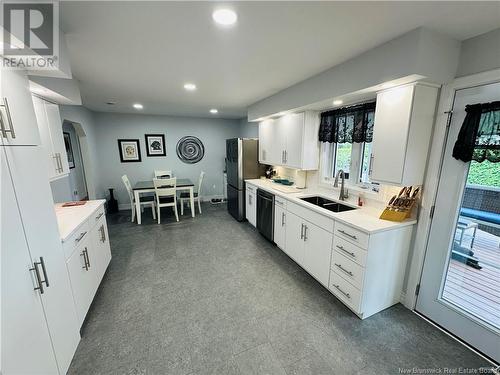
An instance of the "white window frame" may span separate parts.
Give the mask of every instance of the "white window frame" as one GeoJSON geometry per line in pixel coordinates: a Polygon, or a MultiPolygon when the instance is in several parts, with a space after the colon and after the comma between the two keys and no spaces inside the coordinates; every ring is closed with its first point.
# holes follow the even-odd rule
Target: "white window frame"
{"type": "MultiPolygon", "coordinates": [[[[375,189],[378,191],[379,184],[374,183],[365,183],[361,182],[361,167],[363,148],[364,143],[359,143],[353,142],[352,145],[351,158],[351,162],[349,170],[349,179],[346,179],[346,185],[352,188],[359,188],[365,190],[371,190],[375,189]]],[[[321,184],[331,186],[334,182],[335,176],[333,175],[334,165],[334,153],[336,153],[336,143],[322,142],[320,153],[320,180],[321,184]]]]}

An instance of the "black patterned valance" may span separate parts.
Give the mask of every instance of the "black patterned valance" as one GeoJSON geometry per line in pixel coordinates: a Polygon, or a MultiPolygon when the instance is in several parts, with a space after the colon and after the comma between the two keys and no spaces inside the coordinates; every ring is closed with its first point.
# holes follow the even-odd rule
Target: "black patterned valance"
{"type": "Polygon", "coordinates": [[[480,162],[487,160],[494,163],[500,162],[500,101],[488,103],[468,105],[465,107],[466,115],[453,149],[453,158],[467,162],[473,160],[480,162]]]}
{"type": "Polygon", "coordinates": [[[372,142],[373,134],[373,129],[375,109],[375,102],[367,103],[338,109],[322,113],[319,134],[319,142],[351,143],[372,142]]]}

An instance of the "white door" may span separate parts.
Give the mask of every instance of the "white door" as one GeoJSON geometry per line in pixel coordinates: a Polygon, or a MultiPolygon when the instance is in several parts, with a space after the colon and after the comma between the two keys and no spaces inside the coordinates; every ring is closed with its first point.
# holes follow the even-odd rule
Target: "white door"
{"type": "Polygon", "coordinates": [[[329,276],[330,272],[330,264],[332,241],[333,235],[327,231],[315,225],[305,221],[305,226],[306,226],[304,235],[305,239],[305,245],[304,268],[313,276],[325,286],[328,287],[329,276]]]}
{"type": "Polygon", "coordinates": [[[304,112],[288,115],[283,117],[286,143],[285,150],[285,164],[290,167],[301,168],[302,164],[302,148],[304,133],[304,112]]]}
{"type": "Polygon", "coordinates": [[[286,227],[287,225],[286,236],[286,245],[284,251],[293,259],[300,265],[303,265],[304,259],[304,245],[303,234],[304,229],[303,220],[299,217],[291,212],[287,212],[287,220],[286,227]]]}
{"type": "MultiPolygon", "coordinates": [[[[57,374],[58,370],[40,298],[40,292],[34,289],[38,283],[33,267],[23,229],[23,224],[21,220],[5,154],[4,147],[0,147],[1,197],[1,264],[1,347],[1,365],[3,374],[57,374]]],[[[41,266],[37,265],[40,273],[42,273],[41,266]]]]}
{"type": "Polygon", "coordinates": [[[443,164],[430,234],[416,307],[418,311],[494,360],[500,361],[500,228],[490,218],[500,215],[500,201],[498,197],[500,181],[497,173],[500,165],[485,161],[481,163],[473,162],[466,163],[452,158],[452,150],[465,116],[465,105],[491,102],[500,99],[500,82],[463,89],[456,91],[451,121],[443,159],[443,164]]]}
{"type": "Polygon", "coordinates": [[[4,145],[40,145],[40,139],[32,102],[28,79],[25,71],[1,69],[0,74],[0,109],[3,125],[7,133],[5,134],[0,133],[0,137],[3,138],[4,145]],[[14,134],[8,131],[13,130],[14,134]]]}
{"type": "Polygon", "coordinates": [[[43,258],[49,283],[42,297],[43,306],[59,366],[63,372],[68,368],[79,341],[78,322],[72,294],[71,286],[67,272],[64,253],[59,233],[50,187],[44,166],[44,153],[40,146],[33,147],[4,147],[13,180],[30,253],[33,260],[39,262],[43,258]]]}
{"type": "Polygon", "coordinates": [[[264,164],[271,164],[272,154],[271,156],[272,141],[273,133],[272,135],[273,127],[272,129],[273,124],[273,120],[265,120],[259,124],[259,161],[264,164]]]}
{"type": "Polygon", "coordinates": [[[285,249],[286,223],[286,211],[279,204],[275,203],[275,207],[274,230],[274,241],[281,250],[285,249]]]}

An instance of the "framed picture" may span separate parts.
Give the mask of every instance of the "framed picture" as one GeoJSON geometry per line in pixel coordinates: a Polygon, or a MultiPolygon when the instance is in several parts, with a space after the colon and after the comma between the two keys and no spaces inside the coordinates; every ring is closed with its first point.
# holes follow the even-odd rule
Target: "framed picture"
{"type": "Polygon", "coordinates": [[[120,155],[120,159],[122,163],[129,162],[141,162],[141,156],[139,140],[137,139],[118,139],[118,144],[120,155]]]}
{"type": "Polygon", "coordinates": [[[69,167],[71,169],[75,168],[74,158],[71,141],[70,135],[71,134],[67,132],[63,132],[65,147],[67,155],[69,167]]]}
{"type": "Polygon", "coordinates": [[[147,155],[148,157],[161,156],[166,156],[165,138],[165,134],[145,134],[145,139],[147,155]]]}

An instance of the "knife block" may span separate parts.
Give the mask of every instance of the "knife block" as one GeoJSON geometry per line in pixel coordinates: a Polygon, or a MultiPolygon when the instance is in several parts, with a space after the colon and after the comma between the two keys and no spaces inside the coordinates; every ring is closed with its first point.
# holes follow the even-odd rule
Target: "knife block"
{"type": "Polygon", "coordinates": [[[381,219],[397,222],[401,222],[410,217],[414,206],[416,202],[416,198],[406,198],[405,201],[406,205],[402,209],[400,206],[388,205],[384,210],[380,216],[380,220],[381,219]]]}

